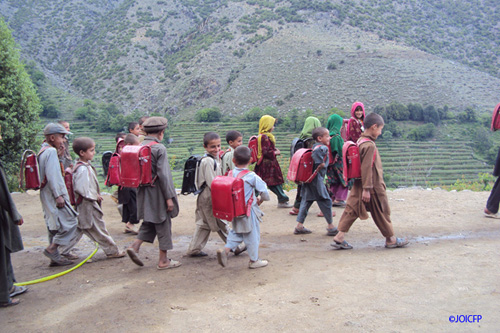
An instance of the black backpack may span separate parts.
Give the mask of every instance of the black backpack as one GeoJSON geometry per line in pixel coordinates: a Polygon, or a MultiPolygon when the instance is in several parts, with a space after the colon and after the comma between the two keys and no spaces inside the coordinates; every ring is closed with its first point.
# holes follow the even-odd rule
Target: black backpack
{"type": "MultiPolygon", "coordinates": [[[[184,173],[182,185],[181,194],[186,195],[192,193],[196,195],[200,193],[204,188],[207,184],[203,184],[200,189],[197,189],[196,184],[196,173],[197,169],[200,164],[202,159],[207,156],[211,156],[206,154],[203,156],[197,155],[193,155],[188,158],[185,163],[184,169],[184,173]]],[[[217,164],[214,158],[214,171],[216,170],[217,164]]]]}
{"type": "Polygon", "coordinates": [[[302,139],[298,138],[294,138],[291,145],[290,150],[290,157],[292,157],[296,151],[302,148],[311,148],[314,143],[314,141],[312,138],[302,139]]]}
{"type": "Polygon", "coordinates": [[[109,165],[113,152],[109,151],[107,151],[103,153],[101,161],[102,161],[102,165],[104,174],[104,178],[106,178],[108,173],[109,165]]]}

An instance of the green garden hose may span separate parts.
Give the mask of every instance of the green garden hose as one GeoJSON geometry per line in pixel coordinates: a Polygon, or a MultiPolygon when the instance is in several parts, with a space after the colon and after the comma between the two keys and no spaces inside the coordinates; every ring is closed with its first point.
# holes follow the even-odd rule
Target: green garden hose
{"type": "Polygon", "coordinates": [[[15,286],[22,286],[34,284],[43,282],[51,280],[64,275],[78,268],[94,256],[97,251],[98,251],[99,247],[97,243],[95,243],[96,248],[95,249],[89,256],[77,265],[69,269],[59,273],[45,277],[26,282],[14,283],[15,286]]]}

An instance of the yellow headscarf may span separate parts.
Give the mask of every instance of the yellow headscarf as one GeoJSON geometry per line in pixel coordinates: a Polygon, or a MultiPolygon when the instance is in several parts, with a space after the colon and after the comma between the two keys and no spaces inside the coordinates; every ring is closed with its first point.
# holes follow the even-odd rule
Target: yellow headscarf
{"type": "Polygon", "coordinates": [[[259,122],[259,126],[258,147],[258,159],[260,159],[262,155],[261,140],[261,134],[265,134],[273,144],[277,144],[274,136],[271,132],[274,126],[276,119],[271,116],[267,115],[263,115],[265,116],[262,116],[259,122]]]}

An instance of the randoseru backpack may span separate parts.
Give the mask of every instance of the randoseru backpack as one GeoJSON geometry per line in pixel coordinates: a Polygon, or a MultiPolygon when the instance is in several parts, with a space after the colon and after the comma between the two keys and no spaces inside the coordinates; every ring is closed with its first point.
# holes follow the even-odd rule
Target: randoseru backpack
{"type": "MultiPolygon", "coordinates": [[[[367,138],[360,138],[357,143],[350,141],[346,141],[343,146],[343,176],[346,183],[351,179],[361,179],[361,165],[359,149],[359,145],[365,142],[373,141],[367,138]]],[[[372,167],[376,156],[376,149],[375,149],[373,158],[372,163],[372,167]]]]}
{"type": "Polygon", "coordinates": [[[101,159],[103,170],[104,177],[107,178],[108,171],[111,158],[113,154],[113,152],[109,151],[105,151],[107,152],[104,152],[101,159]]]}
{"type": "Polygon", "coordinates": [[[136,188],[140,186],[153,186],[156,176],[153,180],[152,173],[152,164],[151,147],[156,144],[158,144],[158,142],[153,141],[145,145],[140,146],[136,145],[128,145],[124,146],[120,155],[120,180],[119,185],[123,187],[136,188]]]}
{"type": "MultiPolygon", "coordinates": [[[[288,179],[297,183],[310,183],[316,176],[318,172],[316,168],[313,173],[314,163],[312,157],[312,152],[320,146],[316,146],[314,149],[308,148],[302,148],[298,150],[292,157],[288,171],[287,177],[288,179]]],[[[326,161],[328,155],[324,157],[326,161]]]]}
{"type": "MultiPolygon", "coordinates": [[[[210,155],[199,156],[201,155],[192,155],[186,160],[184,168],[184,172],[182,185],[181,194],[186,195],[191,193],[198,194],[203,190],[204,186],[202,186],[199,190],[196,185],[196,178],[197,170],[200,164],[202,159],[210,155]]],[[[217,163],[214,159],[214,172],[217,167],[217,163]]]]}
{"type": "Polygon", "coordinates": [[[248,143],[248,147],[251,151],[251,159],[250,164],[256,163],[256,161],[259,165],[262,160],[262,156],[260,160],[258,160],[258,138],[260,135],[258,136],[251,136],[249,139],[248,143]]]}
{"type": "Polygon", "coordinates": [[[82,203],[84,197],[78,196],[78,199],[76,199],[76,193],[74,192],[73,181],[73,175],[79,167],[84,165],[84,163],[79,161],[76,164],[73,168],[69,168],[69,167],[65,169],[64,179],[70,200],[70,204],[74,206],[75,207],[82,203]]]}
{"type": "Polygon", "coordinates": [[[38,162],[37,155],[33,150],[27,150],[23,152],[20,169],[20,179],[19,188],[26,190],[30,189],[35,190],[41,189],[42,185],[40,179],[38,162]]]}
{"type": "Polygon", "coordinates": [[[232,171],[229,172],[227,176],[216,176],[212,182],[211,187],[212,193],[216,193],[218,195],[212,195],[212,205],[213,215],[217,218],[232,222],[236,217],[243,216],[250,216],[250,213],[253,200],[253,194],[247,204],[245,200],[244,180],[242,178],[250,172],[249,170],[243,170],[235,177],[232,176],[232,171]]]}

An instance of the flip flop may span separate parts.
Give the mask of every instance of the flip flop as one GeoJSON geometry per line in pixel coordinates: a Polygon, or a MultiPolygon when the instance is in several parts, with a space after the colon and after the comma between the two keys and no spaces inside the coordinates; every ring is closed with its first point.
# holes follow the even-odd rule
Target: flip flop
{"type": "Polygon", "coordinates": [[[124,232],[125,233],[129,233],[134,235],[138,235],[138,232],[136,230],[129,228],[131,227],[126,226],[124,232]]]}
{"type": "Polygon", "coordinates": [[[295,227],[294,234],[298,235],[296,234],[309,234],[313,232],[311,230],[304,227],[300,229],[296,228],[295,227]]]}
{"type": "Polygon", "coordinates": [[[387,244],[386,243],[385,248],[400,248],[405,246],[410,243],[409,242],[409,241],[403,238],[396,238],[396,243],[394,244],[387,244]]]}
{"type": "Polygon", "coordinates": [[[17,299],[10,298],[8,302],[4,303],[0,303],[0,307],[7,307],[16,305],[20,303],[20,301],[21,300],[17,299]]]}
{"type": "Polygon", "coordinates": [[[354,249],[353,248],[348,242],[344,240],[345,241],[341,242],[334,241],[334,243],[329,244],[334,248],[338,250],[346,249],[346,250],[350,249],[354,249]]]}
{"type": "Polygon", "coordinates": [[[126,251],[131,260],[137,265],[140,266],[144,266],[144,264],[139,258],[137,255],[137,254],[132,248],[128,248],[126,251]]]}
{"type": "Polygon", "coordinates": [[[325,235],[330,236],[336,236],[339,232],[339,230],[337,228],[333,229],[328,229],[327,227],[326,231],[327,229],[327,234],[325,235]]]}
{"type": "Polygon", "coordinates": [[[18,295],[25,293],[27,290],[28,292],[28,288],[24,286],[15,286],[14,285],[13,290],[10,291],[10,296],[11,298],[18,295]]]}
{"type": "Polygon", "coordinates": [[[291,209],[293,210],[289,211],[289,215],[295,216],[298,215],[299,211],[297,210],[291,209]]]}
{"type": "Polygon", "coordinates": [[[179,261],[174,261],[176,260],[169,259],[169,265],[165,267],[161,267],[158,265],[157,264],[157,269],[159,270],[163,270],[176,268],[182,265],[179,261]]]}
{"type": "Polygon", "coordinates": [[[107,258],[111,259],[114,258],[121,258],[125,256],[127,254],[123,251],[113,254],[109,255],[107,255],[107,258]]]}

